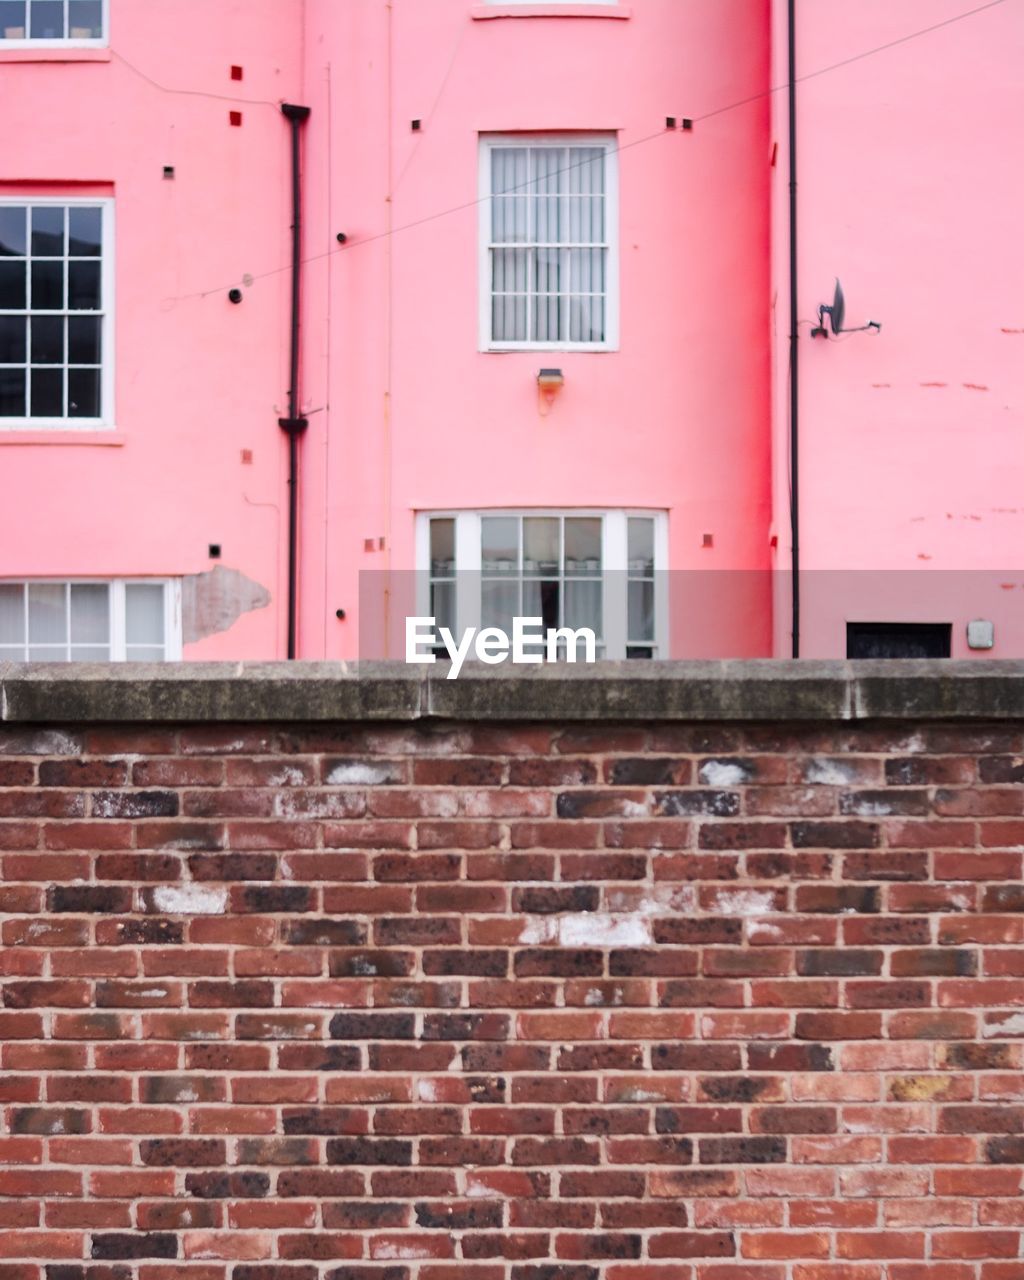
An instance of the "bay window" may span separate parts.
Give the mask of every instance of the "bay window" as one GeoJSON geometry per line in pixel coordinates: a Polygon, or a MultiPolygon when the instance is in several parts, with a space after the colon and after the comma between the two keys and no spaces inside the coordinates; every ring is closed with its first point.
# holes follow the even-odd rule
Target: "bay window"
{"type": "Polygon", "coordinates": [[[0,661],[58,662],[75,661],[133,661],[156,662],[180,658],[180,606],[176,583],[168,581],[31,580],[27,581],[0,581],[0,661]]]}
{"type": "Polygon", "coordinates": [[[544,628],[591,628],[597,637],[598,656],[612,658],[651,658],[667,656],[667,602],[663,599],[668,526],[664,512],[574,511],[493,511],[423,514],[418,525],[418,567],[422,570],[419,611],[454,632],[474,627],[497,627],[510,634],[514,617],[540,617],[544,628]]]}

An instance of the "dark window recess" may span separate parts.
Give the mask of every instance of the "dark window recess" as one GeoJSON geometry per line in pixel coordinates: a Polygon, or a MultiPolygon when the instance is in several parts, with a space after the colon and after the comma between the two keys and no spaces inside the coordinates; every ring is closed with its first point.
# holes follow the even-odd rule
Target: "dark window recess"
{"type": "Polygon", "coordinates": [[[847,659],[898,658],[949,658],[951,654],[951,623],[847,623],[847,659]]]}

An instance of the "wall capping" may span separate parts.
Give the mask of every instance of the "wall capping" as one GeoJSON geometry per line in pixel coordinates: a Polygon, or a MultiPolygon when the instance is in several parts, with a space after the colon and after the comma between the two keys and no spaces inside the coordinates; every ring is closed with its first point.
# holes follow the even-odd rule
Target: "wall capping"
{"type": "Polygon", "coordinates": [[[45,723],[416,721],[727,721],[1000,720],[1024,718],[1024,661],[789,661],[747,660],[598,663],[593,666],[514,668],[466,664],[458,680],[445,680],[446,664],[415,668],[399,662],[192,663],[170,664],[0,664],[0,722],[10,724],[45,723]]]}

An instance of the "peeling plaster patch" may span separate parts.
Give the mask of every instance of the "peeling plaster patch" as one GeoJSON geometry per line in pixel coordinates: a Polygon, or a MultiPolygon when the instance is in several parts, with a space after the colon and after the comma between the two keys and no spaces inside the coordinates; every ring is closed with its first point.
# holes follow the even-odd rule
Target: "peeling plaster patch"
{"type": "Polygon", "coordinates": [[[636,913],[659,915],[682,913],[694,913],[697,909],[697,891],[693,886],[664,884],[641,889],[631,886],[609,891],[606,899],[608,910],[613,914],[636,913]]]}
{"type": "Polygon", "coordinates": [[[1002,1022],[989,1024],[984,1027],[984,1037],[994,1037],[1024,1035],[1024,1013],[1014,1013],[1005,1018],[1002,1022]]]}
{"type": "Polygon", "coordinates": [[[168,914],[195,915],[210,915],[223,914],[227,908],[228,892],[226,888],[207,888],[195,885],[161,886],[153,889],[153,901],[160,911],[168,914]]]}
{"type": "Polygon", "coordinates": [[[751,916],[762,915],[772,910],[774,900],[772,893],[747,889],[745,890],[729,890],[719,891],[715,896],[713,910],[726,915],[751,916]]]}
{"type": "Polygon", "coordinates": [[[645,802],[625,801],[622,806],[622,817],[627,818],[641,818],[647,816],[649,812],[648,806],[645,802]]]}
{"type": "Polygon", "coordinates": [[[740,764],[732,761],[722,760],[708,760],[699,769],[699,781],[715,787],[729,787],[743,784],[749,780],[749,771],[740,764]]]}
{"type": "Polygon", "coordinates": [[[563,916],[558,922],[558,935],[560,944],[564,946],[650,946],[655,941],[648,921],[634,917],[616,918],[590,913],[563,916]]]}
{"type": "Polygon", "coordinates": [[[238,570],[219,565],[210,570],[182,577],[182,637],[185,644],[194,643],[210,635],[228,630],[243,613],[267,607],[271,599],[270,592],[261,584],[249,578],[238,570]]]}

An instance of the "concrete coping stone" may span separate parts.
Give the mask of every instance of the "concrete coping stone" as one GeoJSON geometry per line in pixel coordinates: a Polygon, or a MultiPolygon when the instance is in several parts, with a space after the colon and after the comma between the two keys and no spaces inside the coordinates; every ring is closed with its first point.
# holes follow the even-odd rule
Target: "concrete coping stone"
{"type": "Polygon", "coordinates": [[[882,720],[1024,720],[1024,660],[979,660],[799,661],[756,659],[709,661],[601,662],[592,665],[515,667],[467,663],[456,680],[446,680],[447,663],[416,667],[400,662],[317,662],[130,664],[0,664],[0,724],[272,722],[384,722],[451,721],[614,722],[645,721],[820,722],[882,720]]]}

